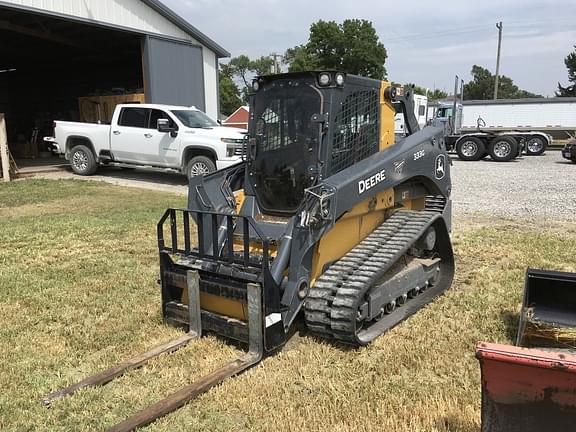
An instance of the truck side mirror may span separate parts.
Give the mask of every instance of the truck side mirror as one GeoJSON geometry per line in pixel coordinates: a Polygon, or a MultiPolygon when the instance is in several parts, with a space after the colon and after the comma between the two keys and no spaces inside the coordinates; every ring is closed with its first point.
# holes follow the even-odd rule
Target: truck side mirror
{"type": "Polygon", "coordinates": [[[167,119],[158,119],[157,122],[157,130],[162,133],[171,133],[169,134],[173,137],[177,137],[177,130],[174,126],[170,126],[170,121],[167,119]]]}
{"type": "Polygon", "coordinates": [[[170,123],[168,119],[158,119],[157,122],[157,129],[159,132],[166,133],[171,132],[175,129],[171,127],[170,128],[170,123]]]}

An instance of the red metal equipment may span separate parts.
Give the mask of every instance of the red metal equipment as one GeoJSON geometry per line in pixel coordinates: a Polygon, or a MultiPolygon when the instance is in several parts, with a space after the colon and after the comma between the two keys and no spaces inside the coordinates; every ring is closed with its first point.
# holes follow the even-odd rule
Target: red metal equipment
{"type": "Polygon", "coordinates": [[[481,432],[567,432],[576,430],[576,273],[528,269],[526,276],[523,305],[521,310],[517,341],[517,345],[536,347],[530,348],[480,342],[476,347],[476,356],[480,362],[482,379],[482,423],[481,432]]]}
{"type": "Polygon", "coordinates": [[[482,432],[534,432],[538,431],[555,432],[567,432],[576,430],[576,355],[542,350],[487,343],[479,343],[476,348],[476,357],[480,360],[482,379],[482,432]]]}

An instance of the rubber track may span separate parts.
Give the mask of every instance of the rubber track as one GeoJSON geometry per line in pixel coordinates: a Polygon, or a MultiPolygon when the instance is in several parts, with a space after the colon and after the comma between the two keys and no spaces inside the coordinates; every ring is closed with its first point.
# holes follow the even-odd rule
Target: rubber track
{"type": "Polygon", "coordinates": [[[444,211],[446,204],[446,198],[441,195],[427,195],[425,201],[425,206],[426,210],[437,211],[435,212],[441,213],[444,211]]]}
{"type": "Polygon", "coordinates": [[[356,317],[358,308],[372,284],[393,266],[395,262],[403,256],[411,245],[417,240],[434,218],[438,217],[438,211],[406,211],[402,210],[397,212],[384,222],[372,233],[328,269],[316,282],[309,294],[304,308],[306,324],[313,333],[326,338],[332,338],[347,343],[356,345],[361,344],[356,333],[356,317]]]}

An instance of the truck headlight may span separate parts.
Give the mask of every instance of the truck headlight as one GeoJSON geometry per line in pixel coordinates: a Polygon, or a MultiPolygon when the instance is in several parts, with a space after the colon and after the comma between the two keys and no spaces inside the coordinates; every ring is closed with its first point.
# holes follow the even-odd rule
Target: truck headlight
{"type": "Polygon", "coordinates": [[[228,157],[241,156],[242,150],[242,145],[244,140],[241,138],[221,138],[221,142],[226,143],[226,156],[228,157]]]}
{"type": "Polygon", "coordinates": [[[241,144],[243,143],[243,139],[241,138],[237,139],[233,138],[221,138],[221,141],[225,143],[234,144],[241,144]]]}

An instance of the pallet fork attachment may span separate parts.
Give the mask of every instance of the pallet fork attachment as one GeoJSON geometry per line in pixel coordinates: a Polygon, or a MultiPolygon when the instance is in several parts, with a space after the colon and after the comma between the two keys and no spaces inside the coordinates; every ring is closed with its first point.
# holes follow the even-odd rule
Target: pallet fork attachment
{"type": "MultiPolygon", "coordinates": [[[[247,283],[248,309],[249,349],[246,354],[209,374],[182,388],[166,398],[140,411],[107,430],[116,432],[133,430],[151,423],[157,419],[179,408],[224,380],[240,373],[260,362],[263,356],[263,333],[262,286],[257,283],[247,283]]],[[[141,366],[149,360],[163,353],[172,352],[187,345],[189,341],[201,336],[201,323],[199,277],[197,271],[187,271],[187,285],[190,304],[189,311],[190,327],[188,333],[174,340],[155,347],[148,351],[59,391],[50,394],[43,398],[42,402],[46,405],[66,395],[71,395],[81,388],[103,385],[131,370],[141,366]]]]}

